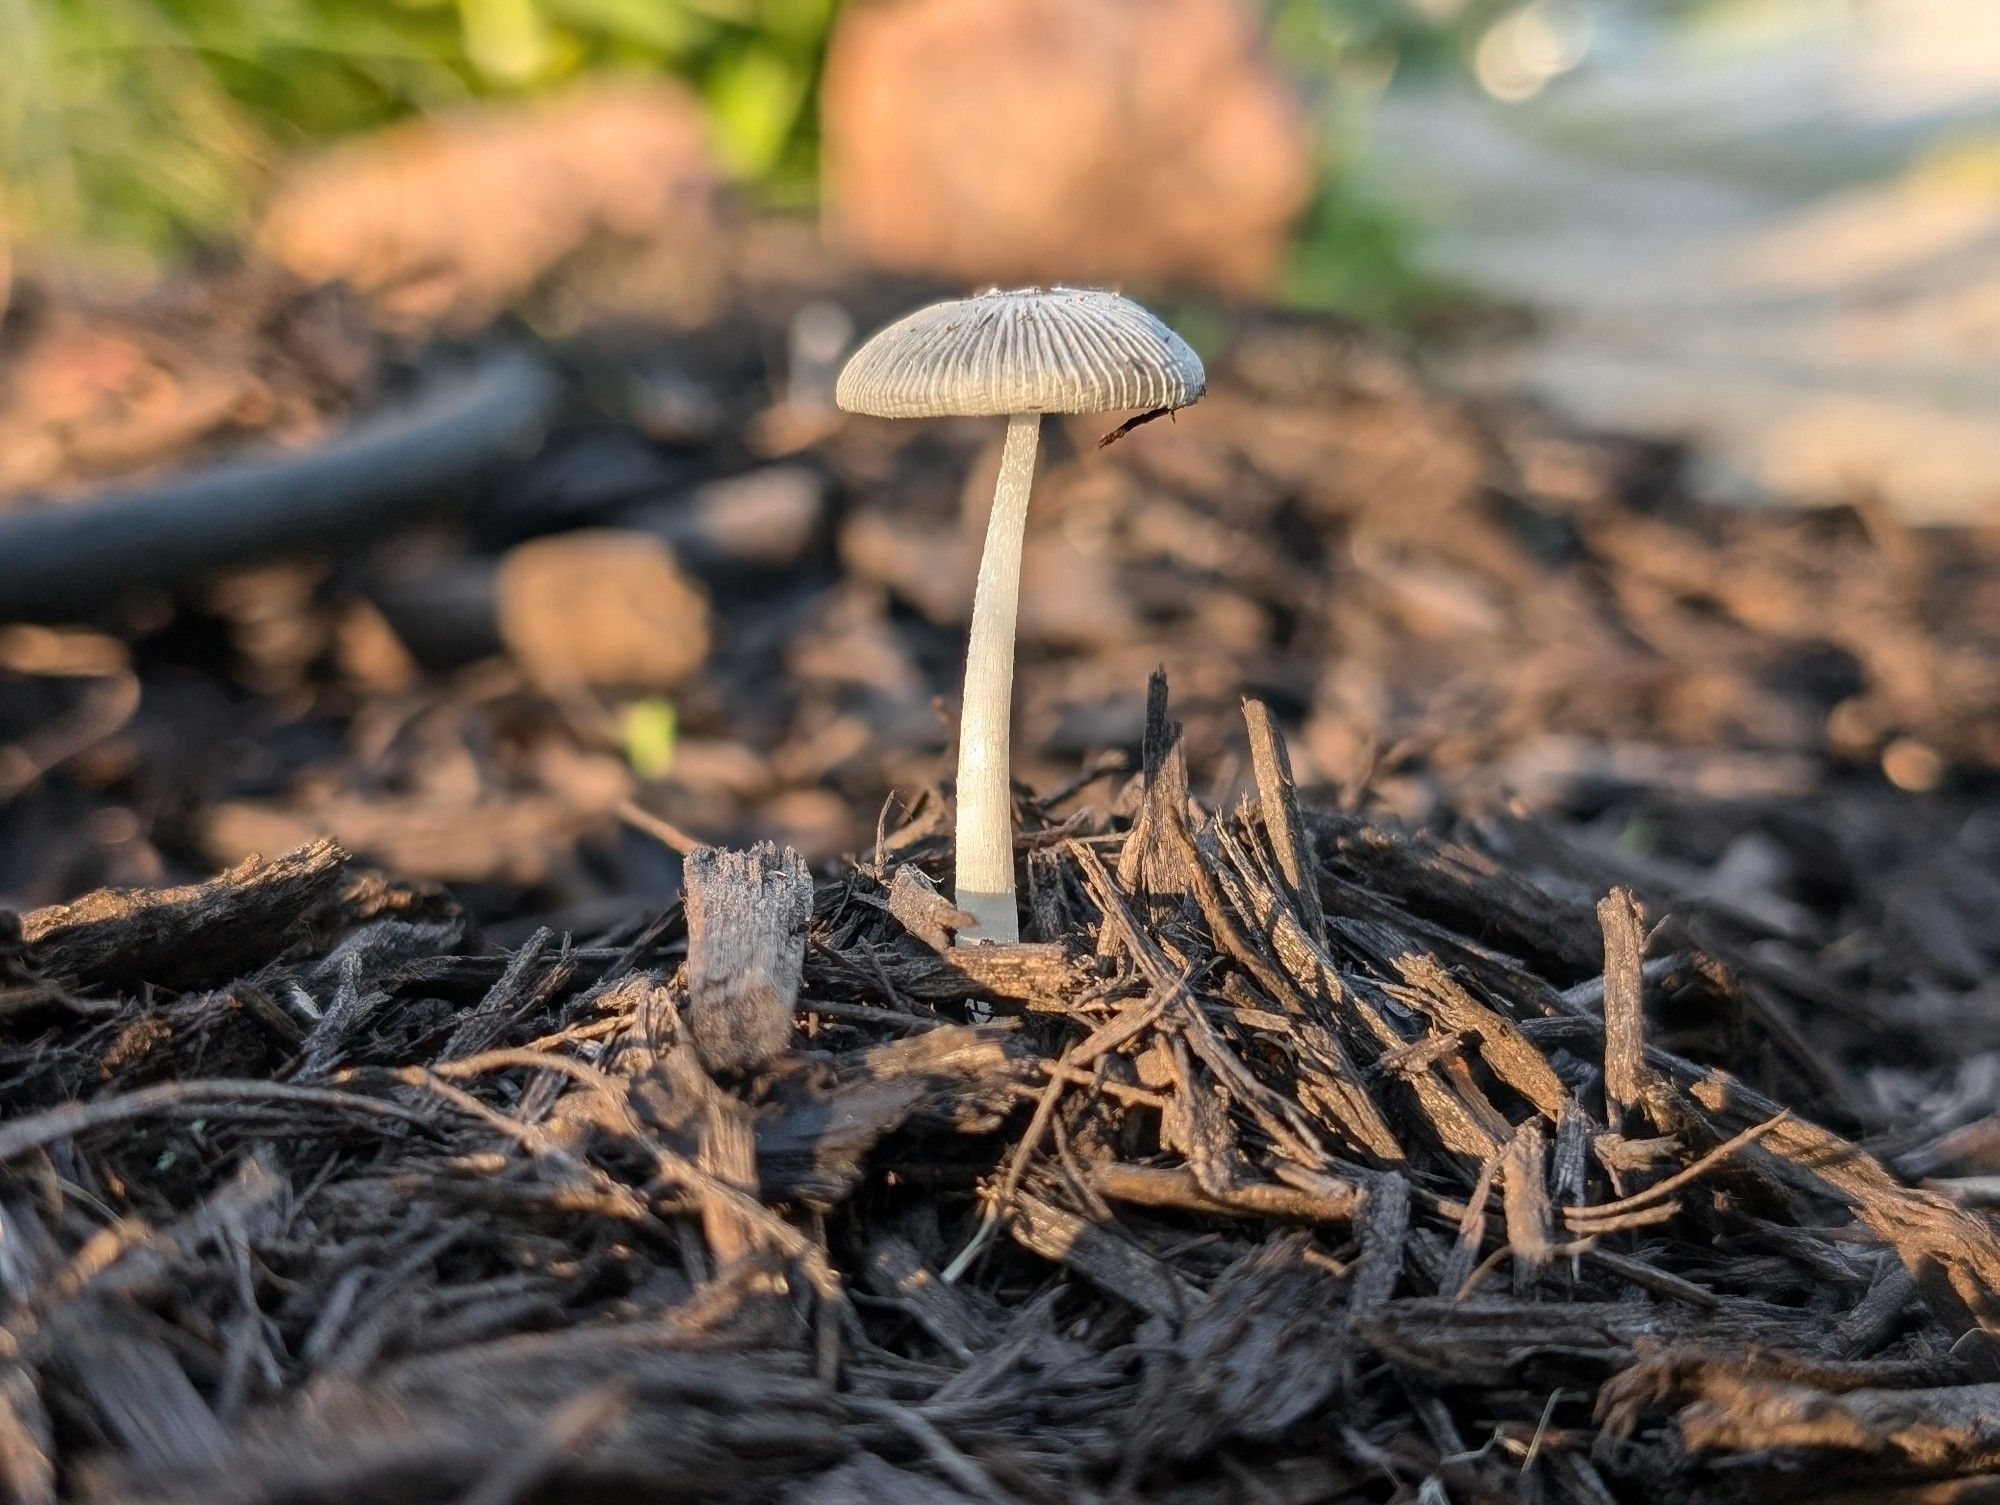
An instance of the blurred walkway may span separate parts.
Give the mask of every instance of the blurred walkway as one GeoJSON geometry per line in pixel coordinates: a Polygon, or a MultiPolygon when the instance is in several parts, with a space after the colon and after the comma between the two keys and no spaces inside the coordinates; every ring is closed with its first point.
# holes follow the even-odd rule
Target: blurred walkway
{"type": "Polygon", "coordinates": [[[1372,190],[1427,224],[1426,257],[1464,282],[1542,310],[1543,333],[1469,365],[1476,380],[1527,383],[1585,421],[1694,438],[1718,490],[1747,498],[1827,499],[1874,492],[1912,518],[2000,518],[2000,0],[1746,0],[1724,18],[1668,30],[1643,6],[1595,5],[1584,65],[1527,99],[1508,104],[1461,86],[1392,90],[1376,118],[1366,164],[1372,190]]]}

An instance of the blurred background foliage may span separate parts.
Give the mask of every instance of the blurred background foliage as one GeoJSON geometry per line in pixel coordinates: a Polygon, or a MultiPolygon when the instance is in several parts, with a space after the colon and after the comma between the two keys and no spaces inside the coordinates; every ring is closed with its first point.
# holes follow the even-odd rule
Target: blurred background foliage
{"type": "Polygon", "coordinates": [[[156,254],[183,249],[235,233],[275,165],[300,148],[476,98],[541,93],[591,71],[624,68],[667,72],[689,80],[706,100],[718,149],[733,170],[775,195],[795,198],[810,190],[814,169],[814,90],[837,0],[0,0],[0,158],[15,235],[36,241],[124,246],[156,254]]]}
{"type": "MultiPolygon", "coordinates": [[[[685,79],[703,96],[722,159],[769,201],[808,202],[816,177],[816,86],[840,0],[0,0],[0,210],[15,241],[124,251],[141,261],[185,252],[239,233],[270,174],[288,155],[328,140],[482,97],[535,95],[592,71],[620,68],[663,71],[685,79]]],[[[1345,124],[1397,67],[1444,64],[1506,0],[1270,0],[1274,50],[1313,91],[1327,125],[1324,182],[1287,289],[1295,298],[1396,321],[1418,310],[1437,290],[1408,270],[1402,226],[1341,183],[1338,139],[1345,124]]]]}

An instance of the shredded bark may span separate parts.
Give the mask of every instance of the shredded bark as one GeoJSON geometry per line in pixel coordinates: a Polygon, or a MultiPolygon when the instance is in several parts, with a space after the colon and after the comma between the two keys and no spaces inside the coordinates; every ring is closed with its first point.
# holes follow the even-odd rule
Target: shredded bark
{"type": "Polygon", "coordinates": [[[1858,1086],[1817,1081],[1786,1022],[1821,985],[1764,964],[1783,939],[1740,918],[1717,938],[1612,883],[1594,892],[1515,824],[1430,837],[1302,803],[1274,716],[1247,704],[1251,798],[1231,812],[1192,801],[1161,684],[1142,770],[1127,797],[1057,819],[1031,800],[1022,837],[1043,938],[1017,948],[952,948],[948,840],[931,829],[817,887],[793,853],[692,853],[685,901],[589,945],[546,930],[498,949],[462,920],[356,873],[324,843],[184,889],[91,895],[0,932],[0,1315],[0,1484],[26,1503],[671,1500],[1466,1499],[1971,1498],[2000,1468],[1993,1355],[2000,1342],[2000,1237],[1989,1214],[1909,1175],[1982,1153],[1975,1112],[1921,1142],[1844,1133],[1858,1086]]]}

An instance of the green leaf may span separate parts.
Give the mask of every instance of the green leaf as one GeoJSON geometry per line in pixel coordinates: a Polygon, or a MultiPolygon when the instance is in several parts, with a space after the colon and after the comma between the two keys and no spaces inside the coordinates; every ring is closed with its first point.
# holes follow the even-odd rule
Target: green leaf
{"type": "Polygon", "coordinates": [[[466,53],[474,67],[485,77],[499,83],[518,86],[532,82],[548,72],[551,57],[549,36],[543,15],[534,0],[458,0],[466,53]]]}
{"type": "Polygon", "coordinates": [[[549,0],[550,12],[560,23],[656,53],[662,61],[681,61],[712,40],[716,32],[713,20],[671,0],[549,0]]]}
{"type": "Polygon", "coordinates": [[[810,81],[808,69],[798,60],[769,46],[753,43],[719,59],[708,78],[707,96],[715,127],[718,147],[729,167],[749,177],[760,177],[777,165],[807,97],[810,81]]]}
{"type": "Polygon", "coordinates": [[[645,697],[626,705],[621,718],[620,737],[623,753],[629,765],[640,778],[649,781],[665,778],[672,770],[677,742],[677,712],[673,701],[660,697],[645,697]]]}

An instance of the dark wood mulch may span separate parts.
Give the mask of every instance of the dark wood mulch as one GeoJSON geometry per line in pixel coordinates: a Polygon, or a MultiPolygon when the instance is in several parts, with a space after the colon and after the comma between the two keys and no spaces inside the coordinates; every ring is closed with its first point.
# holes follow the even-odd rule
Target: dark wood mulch
{"type": "Polygon", "coordinates": [[[774,847],[691,860],[687,901],[580,941],[545,931],[503,952],[446,904],[362,870],[327,842],[186,889],[95,894],[0,931],[0,1480],[13,1499],[167,1502],[728,1501],[1977,1500],[2000,1476],[2000,1231],[1973,1194],[1996,1152],[1991,1104],[1948,1088],[1977,1028],[1881,915],[1814,936],[1840,901],[1803,916],[1619,885],[1559,827],[1519,820],[1449,833],[1300,805],[1270,713],[1247,704],[1248,798],[1219,811],[1190,800],[1185,758],[1156,683],[1141,775],[1109,806],[1021,799],[1028,944],[953,950],[942,807],[924,803],[861,864],[819,883],[774,847]],[[1934,981],[1935,1010],[1884,1018],[1915,968],[1934,981]]]}

